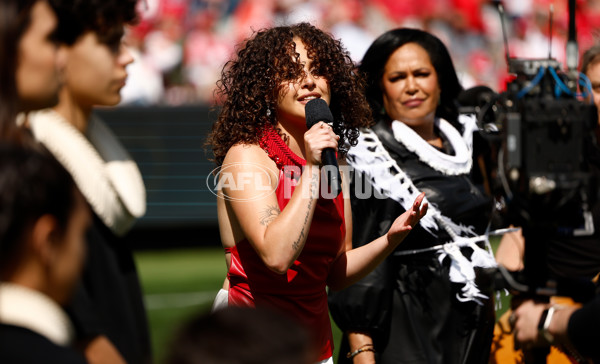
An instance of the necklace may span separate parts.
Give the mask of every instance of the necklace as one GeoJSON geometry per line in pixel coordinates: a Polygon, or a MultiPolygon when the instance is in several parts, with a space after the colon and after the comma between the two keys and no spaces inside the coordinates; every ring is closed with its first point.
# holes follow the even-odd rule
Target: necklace
{"type": "Polygon", "coordinates": [[[469,173],[472,166],[472,152],[471,148],[456,129],[448,122],[443,119],[436,119],[435,123],[439,131],[448,141],[455,152],[455,155],[450,155],[445,153],[423,139],[412,129],[405,124],[396,120],[392,122],[392,129],[394,137],[398,142],[402,144],[411,152],[417,155],[420,160],[428,165],[432,168],[447,175],[456,175],[469,173]]]}
{"type": "Polygon", "coordinates": [[[280,171],[285,166],[292,166],[303,167],[306,163],[306,161],[294,153],[286,144],[273,126],[268,125],[265,129],[259,143],[261,147],[276,164],[280,171]]]}

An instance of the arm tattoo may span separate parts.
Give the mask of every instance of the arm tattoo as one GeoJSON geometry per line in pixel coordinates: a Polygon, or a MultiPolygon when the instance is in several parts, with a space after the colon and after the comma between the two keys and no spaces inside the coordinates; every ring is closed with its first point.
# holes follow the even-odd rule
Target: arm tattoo
{"type": "Polygon", "coordinates": [[[267,208],[260,213],[259,221],[261,225],[267,226],[269,224],[278,216],[281,212],[278,206],[277,205],[273,205],[271,206],[267,206],[267,208]]]}
{"type": "Polygon", "coordinates": [[[307,213],[306,213],[302,229],[298,238],[293,244],[293,249],[296,251],[300,249],[301,240],[302,241],[306,234],[305,230],[306,230],[311,209],[312,206],[315,201],[315,197],[318,190],[318,174],[313,173],[311,178],[310,185],[310,198],[307,213]]]}

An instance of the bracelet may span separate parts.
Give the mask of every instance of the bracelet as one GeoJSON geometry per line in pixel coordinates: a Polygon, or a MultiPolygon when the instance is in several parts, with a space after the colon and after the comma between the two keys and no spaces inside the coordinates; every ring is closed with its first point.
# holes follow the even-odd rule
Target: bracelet
{"type": "Polygon", "coordinates": [[[367,344],[352,352],[348,352],[346,356],[349,359],[351,359],[357,355],[363,352],[371,352],[375,353],[375,351],[371,345],[372,344],[367,344]]]}
{"type": "Polygon", "coordinates": [[[554,337],[549,331],[549,327],[551,323],[552,318],[557,307],[551,306],[550,308],[543,311],[540,321],[538,325],[538,329],[541,336],[545,339],[547,343],[552,344],[554,341],[554,337]]]}

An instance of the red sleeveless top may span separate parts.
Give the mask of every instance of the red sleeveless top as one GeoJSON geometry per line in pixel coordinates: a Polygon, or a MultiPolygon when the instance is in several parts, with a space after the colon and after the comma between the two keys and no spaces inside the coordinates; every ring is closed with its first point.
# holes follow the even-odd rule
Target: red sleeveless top
{"type": "MultiPolygon", "coordinates": [[[[327,301],[326,282],[332,262],[343,248],[343,242],[345,235],[344,208],[343,196],[341,192],[335,199],[319,197],[306,241],[301,253],[286,274],[280,275],[268,269],[246,239],[236,243],[235,247],[231,250],[231,263],[228,275],[230,284],[229,293],[229,304],[240,306],[267,306],[286,312],[299,319],[313,334],[320,348],[319,361],[333,356],[333,342],[327,301]]],[[[307,162],[291,151],[274,129],[270,128],[262,139],[260,144],[279,167],[279,183],[275,191],[280,209],[283,210],[291,197],[295,184],[294,178],[299,178],[301,169],[307,162]],[[295,168],[297,173],[285,173],[290,167],[295,168]]]]}

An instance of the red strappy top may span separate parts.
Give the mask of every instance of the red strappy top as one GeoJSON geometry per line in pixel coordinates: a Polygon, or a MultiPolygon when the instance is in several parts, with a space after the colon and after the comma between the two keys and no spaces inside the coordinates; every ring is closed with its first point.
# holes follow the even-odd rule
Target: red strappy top
{"type": "MultiPolygon", "coordinates": [[[[300,255],[286,274],[280,275],[268,269],[246,239],[236,243],[235,247],[231,250],[231,263],[228,277],[230,282],[229,297],[229,304],[241,306],[268,306],[283,310],[300,319],[313,333],[320,348],[319,361],[333,356],[333,342],[327,301],[326,282],[332,262],[343,248],[343,242],[345,235],[344,208],[343,196],[341,193],[334,199],[319,198],[305,245],[300,255]]],[[[291,179],[301,176],[284,172],[287,166],[295,166],[300,168],[307,163],[291,151],[272,127],[265,134],[260,144],[280,168],[279,182],[276,192],[279,208],[283,211],[291,196],[290,191],[286,191],[285,184],[293,191],[295,184],[291,179]]]]}

